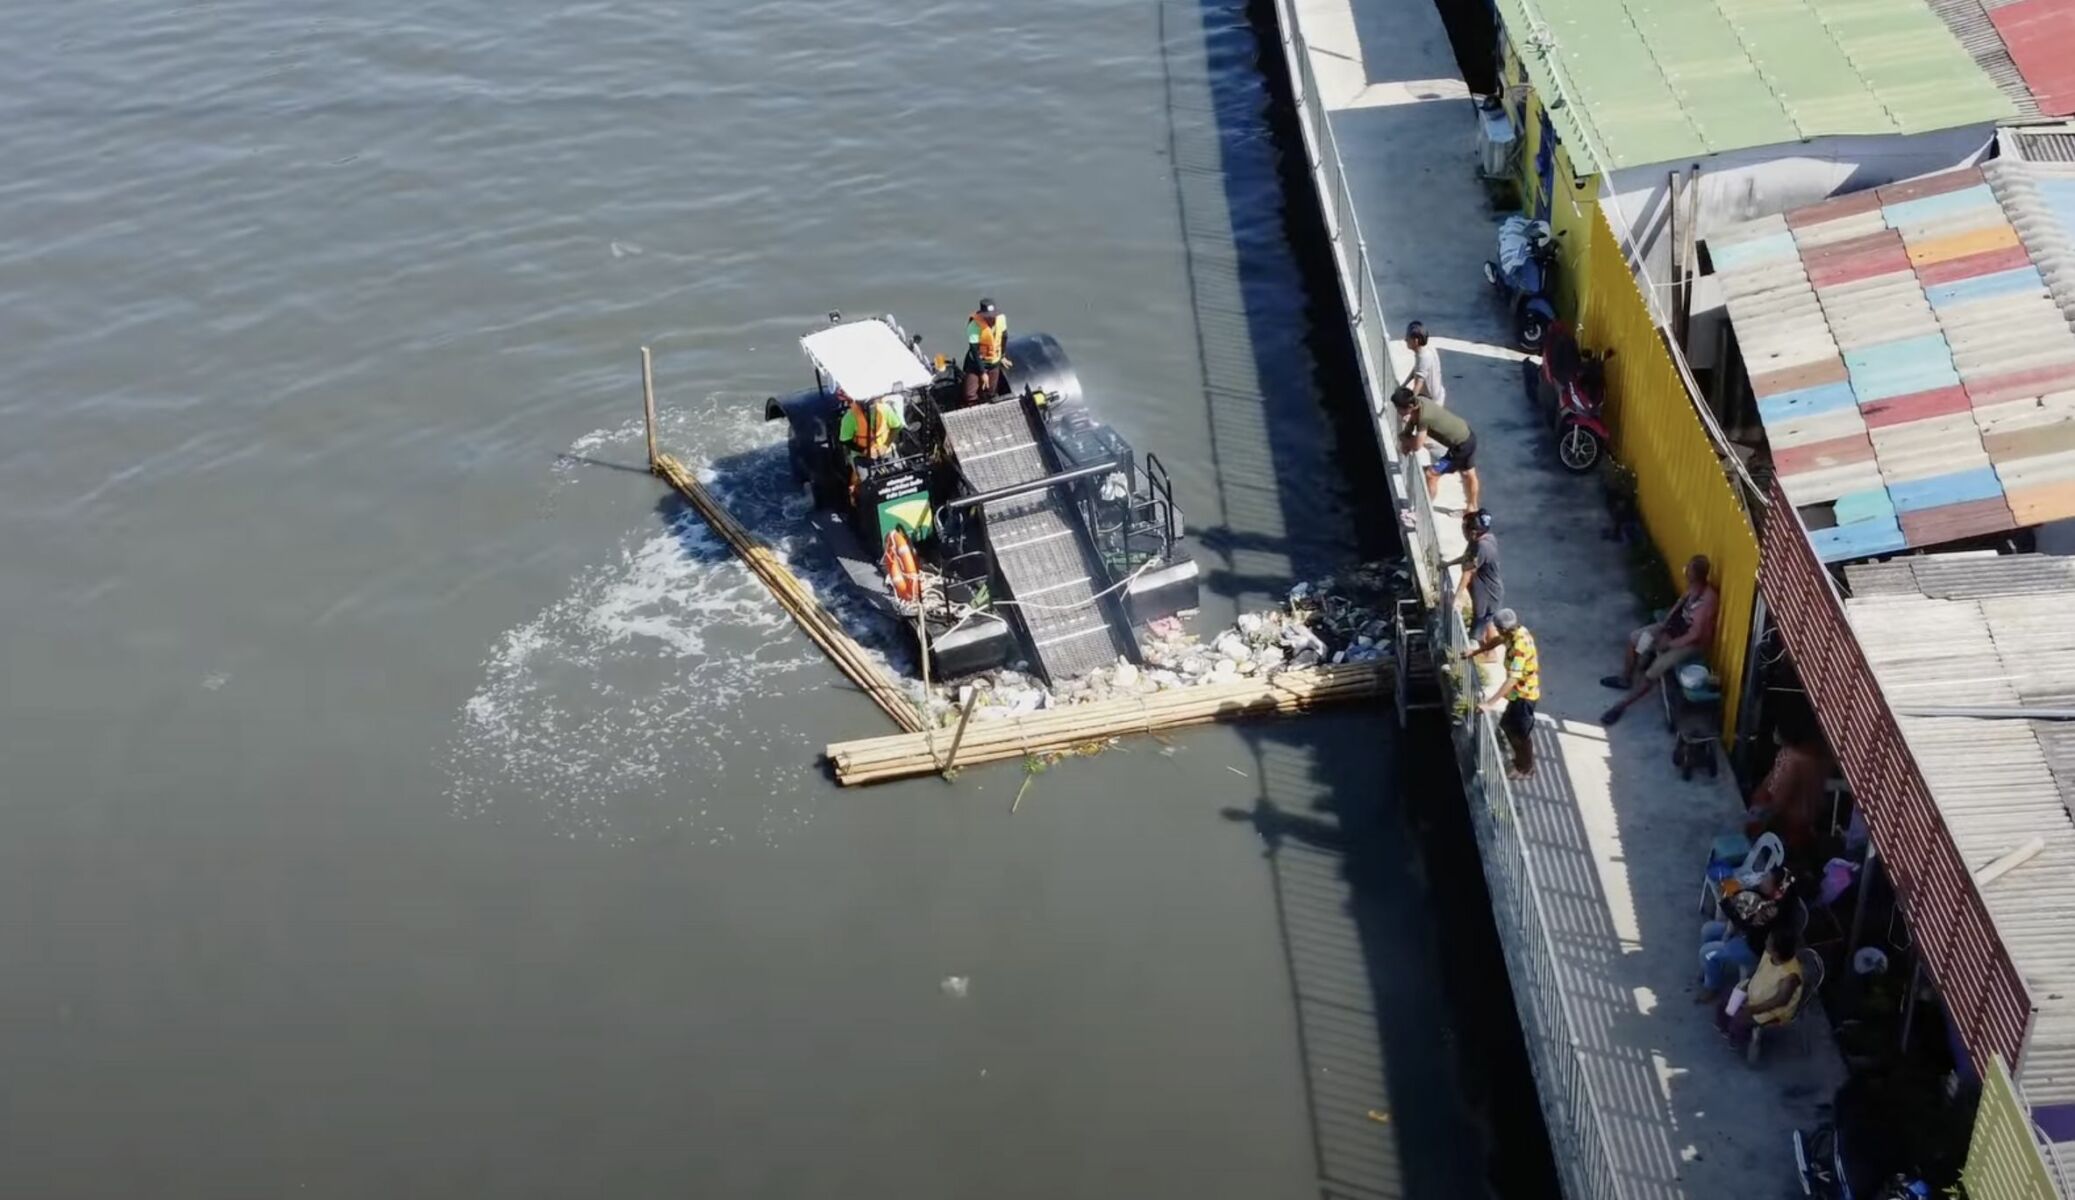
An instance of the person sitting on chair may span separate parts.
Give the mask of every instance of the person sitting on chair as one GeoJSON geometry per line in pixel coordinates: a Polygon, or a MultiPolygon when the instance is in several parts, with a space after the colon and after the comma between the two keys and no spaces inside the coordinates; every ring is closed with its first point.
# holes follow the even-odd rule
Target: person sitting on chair
{"type": "Polygon", "coordinates": [[[870,462],[892,456],[895,450],[895,435],[907,426],[899,395],[887,394],[871,402],[869,406],[843,395],[848,404],[839,424],[838,436],[848,455],[851,466],[850,493],[853,502],[862,472],[868,470],[870,462]]]}
{"type": "Polygon", "coordinates": [[[1678,665],[1702,658],[1714,635],[1719,593],[1710,581],[1711,564],[1704,555],[1695,555],[1687,564],[1685,574],[1687,589],[1662,620],[1631,633],[1621,674],[1602,677],[1602,686],[1628,690],[1628,694],[1602,714],[1602,724],[1609,727],[1678,665]]]}
{"type": "MultiPolygon", "coordinates": [[[[1756,970],[1769,933],[1794,911],[1796,902],[1786,893],[1792,878],[1783,870],[1775,868],[1753,887],[1738,887],[1725,893],[1720,904],[1721,919],[1705,922],[1700,930],[1701,990],[1695,997],[1695,1003],[1707,1003],[1720,999],[1736,976],[1756,970]]],[[[1792,921],[1785,926],[1792,932],[1792,921]]]]}
{"type": "Polygon", "coordinates": [[[1745,1001],[1734,1014],[1723,1012],[1717,1022],[1737,1045],[1745,1044],[1756,1027],[1781,1025],[1792,1019],[1805,999],[1798,936],[1786,928],[1776,928],[1768,935],[1765,953],[1744,983],[1745,1001]]]}

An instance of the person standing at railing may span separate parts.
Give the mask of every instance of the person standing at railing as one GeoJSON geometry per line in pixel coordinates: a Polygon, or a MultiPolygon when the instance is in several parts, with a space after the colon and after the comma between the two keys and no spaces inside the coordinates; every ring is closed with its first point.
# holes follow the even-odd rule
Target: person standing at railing
{"type": "Polygon", "coordinates": [[[1424,468],[1430,503],[1437,497],[1442,475],[1454,473],[1462,476],[1466,512],[1480,508],[1480,485],[1475,467],[1476,437],[1468,421],[1431,399],[1415,395],[1409,384],[1397,389],[1390,398],[1401,419],[1400,448],[1405,455],[1414,454],[1431,440],[1448,453],[1434,459],[1424,468]]]}
{"type": "MultiPolygon", "coordinates": [[[[1491,650],[1503,647],[1506,674],[1496,687],[1481,699],[1480,711],[1489,712],[1504,708],[1499,724],[1513,756],[1508,775],[1515,780],[1531,777],[1535,766],[1532,739],[1535,711],[1541,693],[1538,652],[1532,633],[1525,628],[1514,609],[1499,609],[1492,620],[1493,631],[1484,641],[1464,653],[1463,658],[1467,664],[1491,650]]],[[[1474,674],[1474,664],[1469,669],[1474,674]]]]}
{"type": "Polygon", "coordinates": [[[1431,344],[1431,340],[1422,322],[1414,321],[1407,326],[1404,343],[1414,356],[1414,365],[1406,384],[1415,396],[1429,401],[1436,406],[1445,406],[1447,393],[1438,355],[1438,349],[1431,344]]]}
{"type": "Polygon", "coordinates": [[[1503,603],[1504,589],[1501,578],[1498,545],[1493,529],[1493,517],[1487,510],[1472,509],[1463,514],[1462,526],[1466,547],[1463,556],[1443,563],[1443,567],[1459,567],[1461,572],[1454,596],[1454,606],[1461,611],[1467,602],[1469,613],[1467,627],[1473,640],[1482,640],[1487,634],[1487,628],[1503,603]]]}

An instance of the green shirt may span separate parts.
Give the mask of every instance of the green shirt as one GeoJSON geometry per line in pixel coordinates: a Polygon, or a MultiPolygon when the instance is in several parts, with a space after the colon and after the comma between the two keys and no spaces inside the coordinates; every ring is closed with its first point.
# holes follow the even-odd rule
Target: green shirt
{"type": "Polygon", "coordinates": [[[1407,431],[1416,432],[1423,429],[1431,440],[1453,451],[1472,438],[1472,431],[1467,421],[1439,404],[1423,398],[1415,403],[1407,431]]]}
{"type": "MultiPolygon", "coordinates": [[[[872,405],[877,423],[875,453],[882,453],[890,446],[892,431],[907,428],[900,404],[879,400],[872,405]]],[[[853,453],[858,452],[855,442],[858,432],[857,407],[847,407],[840,422],[838,436],[843,445],[853,453]]]]}

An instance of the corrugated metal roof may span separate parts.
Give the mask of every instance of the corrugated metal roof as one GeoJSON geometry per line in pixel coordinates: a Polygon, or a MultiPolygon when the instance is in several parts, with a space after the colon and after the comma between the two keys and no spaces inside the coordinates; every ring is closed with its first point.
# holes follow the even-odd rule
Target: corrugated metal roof
{"type": "MultiPolygon", "coordinates": [[[[1967,869],[1976,872],[2036,837],[2045,844],[2040,854],[1980,888],[1997,933],[2039,1008],[2018,1076],[2035,1104],[2075,1103],[2075,936],[2069,913],[2075,912],[2075,815],[2071,817],[2069,779],[2053,770],[2067,722],[1908,717],[1910,707],[1933,705],[2050,706],[2068,697],[2075,677],[2075,586],[2046,593],[2035,589],[2043,571],[2035,556],[1966,559],[1951,571],[1972,592],[1982,593],[1992,575],[2005,573],[2019,591],[1957,599],[1873,590],[1846,600],[1847,612],[1871,668],[1967,869]]],[[[1893,580],[1893,572],[1863,573],[1856,567],[1847,574],[1855,583],[1893,580]]]]}
{"type": "Polygon", "coordinates": [[[1605,169],[1660,163],[1734,149],[1790,143],[1819,136],[1907,134],[1992,122],[2018,115],[2018,109],[1923,0],[1495,0],[1502,20],[1562,140],[1575,147],[1587,141],[1605,169]]]}
{"type": "Polygon", "coordinates": [[[2037,117],[2040,113],[2037,102],[1982,0],[1930,0],[1930,4],[1973,60],[2012,103],[2020,117],[2037,117]]]}
{"type": "Polygon", "coordinates": [[[2070,54],[2070,46],[2075,44],[2075,0],[2017,0],[1992,6],[1987,13],[2034,97],[2039,110],[2048,115],[2068,115],[2075,112],[2075,55],[2070,54]]]}
{"type": "Polygon", "coordinates": [[[2000,556],[1989,554],[1948,554],[1903,557],[1847,566],[1846,578],[1853,597],[1880,595],[1923,595],[1938,599],[1964,600],[1995,596],[2075,592],[2075,558],[2038,554],[2000,556]]]}
{"type": "Polygon", "coordinates": [[[1998,131],[1999,153],[2005,157],[2035,162],[2075,162],[2075,123],[2031,127],[2006,127],[1998,131]]]}
{"type": "Polygon", "coordinates": [[[1845,561],[1946,543],[2075,515],[2075,245],[2075,165],[1998,163],[1939,173],[1732,227],[1708,239],[1782,488],[1802,514],[1825,561],[1845,561]]]}

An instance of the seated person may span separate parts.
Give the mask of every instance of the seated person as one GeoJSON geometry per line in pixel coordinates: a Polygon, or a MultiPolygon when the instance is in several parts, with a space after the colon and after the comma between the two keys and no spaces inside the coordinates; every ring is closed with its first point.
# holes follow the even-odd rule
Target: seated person
{"type": "Polygon", "coordinates": [[[1756,888],[1743,888],[1728,880],[1720,907],[1722,918],[1704,923],[1700,930],[1701,990],[1695,997],[1695,1003],[1707,1003],[1721,998],[1734,978],[1756,969],[1768,934],[1785,921],[1795,901],[1787,894],[1791,879],[1783,870],[1769,872],[1756,888]]]}
{"type": "Polygon", "coordinates": [[[838,437],[848,456],[851,464],[849,492],[853,503],[863,467],[873,461],[894,456],[896,452],[896,434],[907,427],[901,397],[896,394],[884,395],[865,405],[839,392],[839,399],[848,403],[839,424],[838,437]]]}
{"type": "Polygon", "coordinates": [[[1710,581],[1710,562],[1705,556],[1695,555],[1686,566],[1686,591],[1661,622],[1638,629],[1631,636],[1621,674],[1602,677],[1602,686],[1628,690],[1628,694],[1602,714],[1602,725],[1611,726],[1631,706],[1679,665],[1702,658],[1714,635],[1719,594],[1710,581]]]}
{"type": "Polygon", "coordinates": [[[1735,1043],[1742,1044],[1748,1040],[1754,1028],[1781,1025],[1792,1019],[1805,999],[1798,937],[1786,929],[1775,929],[1767,940],[1766,951],[1745,983],[1745,1001],[1735,1014],[1722,1013],[1717,1022],[1735,1043]]]}
{"type": "Polygon", "coordinates": [[[884,395],[872,401],[869,406],[839,394],[847,404],[839,425],[838,435],[854,462],[861,458],[871,460],[892,456],[894,450],[895,434],[907,427],[901,397],[896,394],[884,395]]]}

